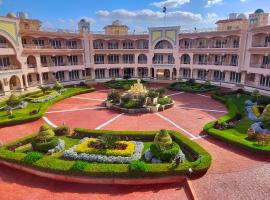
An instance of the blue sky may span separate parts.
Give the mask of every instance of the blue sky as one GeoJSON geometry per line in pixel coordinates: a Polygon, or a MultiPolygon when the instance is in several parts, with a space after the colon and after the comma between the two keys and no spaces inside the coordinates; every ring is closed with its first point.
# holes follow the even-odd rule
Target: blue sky
{"type": "Polygon", "coordinates": [[[262,8],[266,11],[270,11],[270,7],[269,0],[0,0],[0,15],[3,16],[10,12],[24,11],[29,13],[30,18],[38,19],[42,21],[44,27],[57,28],[76,29],[78,20],[85,18],[92,22],[91,29],[100,31],[105,25],[109,24],[114,20],[118,19],[124,24],[128,25],[131,30],[136,30],[138,31],[147,30],[147,27],[154,26],[163,26],[164,24],[162,8],[165,4],[167,7],[167,16],[165,26],[178,25],[183,29],[193,29],[193,27],[202,28],[215,27],[214,23],[219,19],[224,19],[230,13],[235,12],[248,14],[258,8],[262,8]]]}

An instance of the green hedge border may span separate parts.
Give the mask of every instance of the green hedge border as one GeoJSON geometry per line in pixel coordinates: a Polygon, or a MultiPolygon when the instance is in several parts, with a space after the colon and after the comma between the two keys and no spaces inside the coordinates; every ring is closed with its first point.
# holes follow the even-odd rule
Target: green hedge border
{"type": "MultiPolygon", "coordinates": [[[[109,81],[108,81],[104,83],[103,84],[107,87],[111,89],[122,89],[126,90],[130,88],[131,87],[126,87],[122,86],[116,87],[109,83],[113,80],[111,80],[109,81]]],[[[136,82],[136,80],[132,79],[128,79],[130,80],[114,80],[116,82],[118,81],[119,82],[131,81],[129,82],[133,81],[135,84],[136,82]]],[[[140,82],[143,83],[145,85],[149,84],[148,83],[147,81],[143,80],[140,82]]]]}
{"type": "Polygon", "coordinates": [[[242,138],[236,136],[232,134],[228,134],[227,135],[226,130],[219,130],[214,128],[214,125],[216,121],[222,122],[226,122],[230,120],[235,118],[238,113],[237,110],[237,105],[236,105],[231,101],[226,101],[222,96],[218,96],[214,94],[213,93],[212,98],[225,104],[229,112],[215,121],[206,124],[203,129],[206,132],[210,135],[218,139],[219,139],[228,144],[234,145],[234,146],[242,148],[252,152],[259,153],[264,155],[268,155],[270,158],[270,148],[268,149],[261,148],[260,146],[255,146],[250,142],[242,138]]]}
{"type": "MultiPolygon", "coordinates": [[[[147,168],[147,172],[130,172],[128,164],[95,164],[89,163],[90,169],[82,171],[75,171],[71,168],[76,161],[67,161],[53,158],[53,156],[47,161],[55,164],[54,165],[50,164],[44,167],[35,163],[31,164],[24,162],[25,153],[12,152],[6,149],[9,145],[13,145],[24,140],[35,136],[35,134],[26,137],[11,143],[0,148],[0,160],[2,160],[36,169],[42,171],[64,175],[84,176],[99,178],[131,178],[156,177],[179,176],[185,176],[190,175],[189,168],[192,168],[193,172],[192,175],[195,175],[205,173],[211,165],[211,156],[209,153],[196,143],[192,141],[178,132],[174,131],[169,131],[174,141],[178,143],[183,148],[191,153],[197,160],[181,163],[178,167],[170,169],[172,165],[170,164],[146,164],[147,168]]],[[[72,137],[77,138],[86,137],[97,137],[104,134],[109,134],[128,137],[130,139],[153,140],[155,135],[159,131],[120,131],[98,130],[79,129],[77,127],[72,137]],[[78,137],[78,133],[81,135],[78,137]]]]}
{"type": "MultiPolygon", "coordinates": [[[[40,108],[39,112],[37,114],[30,116],[22,117],[11,119],[2,120],[0,123],[0,127],[10,126],[13,125],[22,124],[27,122],[31,122],[37,120],[41,118],[50,106],[58,102],[70,97],[77,95],[91,92],[95,91],[95,88],[86,88],[83,90],[79,91],[75,91],[71,93],[65,94],[64,94],[53,99],[43,103],[43,104],[40,108]]],[[[32,92],[34,93],[29,93],[25,95],[21,96],[21,98],[24,98],[36,93],[38,92],[32,92]]]]}
{"type": "MultiPolygon", "coordinates": [[[[178,89],[172,86],[175,84],[180,83],[186,83],[184,82],[177,82],[170,84],[167,88],[167,89],[175,91],[180,91],[192,93],[203,93],[208,92],[215,91],[221,88],[219,86],[211,85],[211,86],[215,87],[215,88],[200,90],[201,91],[190,89],[178,89]]],[[[199,84],[203,85],[204,84],[198,83],[199,84]]]]}

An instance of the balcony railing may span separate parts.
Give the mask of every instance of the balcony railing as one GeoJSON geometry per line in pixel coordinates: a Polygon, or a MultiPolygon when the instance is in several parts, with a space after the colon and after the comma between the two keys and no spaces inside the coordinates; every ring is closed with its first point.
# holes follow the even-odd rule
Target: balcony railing
{"type": "Polygon", "coordinates": [[[0,43],[0,48],[9,48],[9,45],[6,43],[0,43]]]}
{"type": "Polygon", "coordinates": [[[270,64],[251,64],[252,69],[253,68],[257,68],[270,69],[270,64]]]}
{"type": "Polygon", "coordinates": [[[15,70],[21,69],[21,67],[17,66],[9,65],[11,66],[0,66],[0,71],[4,71],[15,70]]]}
{"type": "Polygon", "coordinates": [[[80,46],[75,46],[77,47],[73,46],[62,45],[60,46],[47,45],[43,45],[27,44],[23,44],[23,47],[27,49],[82,49],[82,47],[80,46]]]}
{"type": "Polygon", "coordinates": [[[59,64],[51,63],[42,63],[42,65],[41,63],[42,67],[50,67],[65,66],[75,66],[82,65],[84,64],[77,62],[79,63],[75,62],[70,62],[72,63],[57,63],[59,64]]]}

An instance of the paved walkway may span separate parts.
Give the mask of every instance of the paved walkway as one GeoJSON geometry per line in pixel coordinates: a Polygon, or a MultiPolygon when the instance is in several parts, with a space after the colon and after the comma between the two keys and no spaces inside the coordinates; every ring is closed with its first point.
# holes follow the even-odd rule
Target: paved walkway
{"type": "MultiPolygon", "coordinates": [[[[58,125],[65,123],[73,128],[78,127],[97,129],[128,130],[158,130],[163,128],[181,131],[183,134],[197,142],[210,152],[213,158],[213,163],[209,171],[204,176],[191,180],[199,199],[266,199],[269,197],[270,185],[270,170],[269,160],[259,157],[224,144],[210,137],[206,137],[201,131],[204,124],[217,118],[223,115],[226,110],[225,106],[209,98],[209,94],[200,95],[184,93],[168,92],[176,102],[175,107],[157,114],[136,114],[132,115],[113,112],[102,108],[102,102],[106,97],[108,90],[102,86],[98,86],[99,91],[70,98],[60,102],[52,106],[45,115],[49,122],[58,125]]],[[[1,166],[0,167],[0,197],[4,199],[34,199],[36,200],[43,199],[130,199],[151,200],[182,199],[189,199],[185,190],[181,185],[161,185],[136,187],[120,186],[94,186],[62,183],[36,177],[1,166]]],[[[0,141],[7,143],[37,130],[45,120],[41,119],[34,122],[0,129],[0,141]]],[[[160,85],[153,84],[152,87],[160,85]]]]}

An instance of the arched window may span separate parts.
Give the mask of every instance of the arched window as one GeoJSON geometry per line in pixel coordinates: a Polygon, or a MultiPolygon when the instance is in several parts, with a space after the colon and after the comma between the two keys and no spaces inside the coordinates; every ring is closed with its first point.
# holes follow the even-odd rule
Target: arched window
{"type": "Polygon", "coordinates": [[[173,49],[173,47],[171,43],[165,40],[163,40],[159,41],[155,46],[155,49],[173,49]]]}

